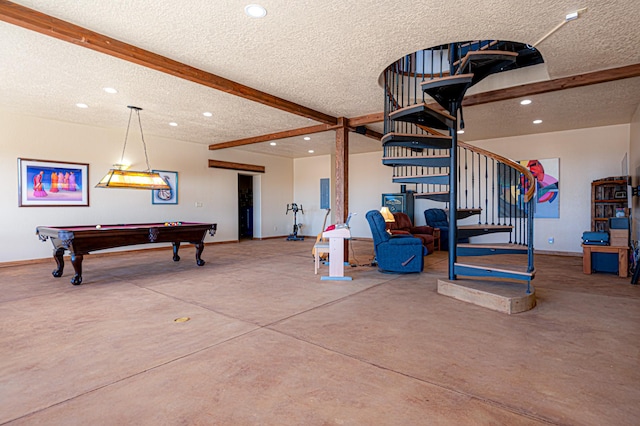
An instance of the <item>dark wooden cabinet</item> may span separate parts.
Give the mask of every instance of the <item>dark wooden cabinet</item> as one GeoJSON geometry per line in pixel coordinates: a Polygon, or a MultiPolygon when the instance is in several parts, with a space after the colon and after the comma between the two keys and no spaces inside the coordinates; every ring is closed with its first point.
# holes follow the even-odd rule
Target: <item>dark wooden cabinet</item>
{"type": "Polygon", "coordinates": [[[381,206],[387,206],[392,213],[397,212],[402,212],[407,214],[410,218],[412,223],[415,225],[414,216],[414,191],[408,191],[403,193],[392,193],[382,194],[382,199],[381,206]]]}

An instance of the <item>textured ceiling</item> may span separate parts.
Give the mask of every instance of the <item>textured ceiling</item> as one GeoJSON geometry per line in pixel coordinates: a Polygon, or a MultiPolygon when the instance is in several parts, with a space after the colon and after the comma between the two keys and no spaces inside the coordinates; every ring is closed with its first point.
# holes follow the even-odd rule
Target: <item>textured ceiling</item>
{"type": "MultiPolygon", "coordinates": [[[[531,1],[526,2],[465,0],[453,2],[407,0],[391,4],[374,0],[260,1],[269,12],[264,19],[251,19],[244,14],[244,4],[235,0],[191,0],[185,3],[165,0],[120,0],[81,2],[76,0],[34,1],[14,2],[231,80],[336,117],[354,117],[382,111],[384,97],[377,78],[386,66],[406,53],[452,41],[476,39],[497,39],[534,43],[561,22],[566,14],[580,8],[589,8],[580,19],[569,22],[538,46],[546,62],[538,71],[522,75],[519,84],[640,63],[640,33],[637,29],[640,5],[636,0],[603,1],[531,1]]],[[[318,124],[314,121],[215,90],[0,21],[0,109],[64,121],[125,129],[129,104],[143,107],[142,119],[146,137],[169,137],[206,145],[318,124]],[[114,86],[119,92],[110,96],[101,88],[114,86]],[[78,101],[89,105],[88,110],[75,107],[78,101]],[[204,110],[214,114],[209,119],[201,115],[204,110]],[[170,120],[179,124],[170,128],[170,120]]],[[[636,78],[533,96],[534,104],[522,108],[513,100],[466,108],[464,141],[629,122],[640,101],[640,80],[636,78]],[[543,125],[532,125],[533,118],[543,119],[543,125]]],[[[291,157],[329,154],[335,145],[334,131],[311,135],[311,142],[298,137],[279,140],[274,148],[268,142],[239,148],[291,157]]],[[[350,134],[350,153],[380,150],[379,142],[353,133],[350,134]]],[[[379,123],[370,127],[381,132],[379,123]]],[[[482,85],[490,89],[491,81],[482,85]]]]}

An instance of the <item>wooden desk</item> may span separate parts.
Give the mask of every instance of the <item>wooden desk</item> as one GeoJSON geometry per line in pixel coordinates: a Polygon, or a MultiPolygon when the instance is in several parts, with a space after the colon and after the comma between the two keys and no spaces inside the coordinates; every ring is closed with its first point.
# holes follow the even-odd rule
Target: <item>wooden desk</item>
{"type": "Polygon", "coordinates": [[[628,277],[628,246],[609,246],[587,245],[583,245],[583,272],[586,274],[592,274],[591,259],[591,253],[618,253],[618,276],[624,278],[628,277]]]}

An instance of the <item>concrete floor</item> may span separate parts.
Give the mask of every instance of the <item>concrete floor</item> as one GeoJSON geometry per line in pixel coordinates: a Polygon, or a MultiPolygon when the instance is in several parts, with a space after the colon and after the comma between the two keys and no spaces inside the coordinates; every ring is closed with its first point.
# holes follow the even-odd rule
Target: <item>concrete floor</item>
{"type": "Polygon", "coordinates": [[[178,424],[221,425],[474,425],[565,424],[588,425],[640,425],[640,287],[612,274],[583,275],[581,258],[537,255],[535,286],[539,305],[531,311],[509,316],[436,294],[436,278],[446,276],[446,251],[427,256],[425,272],[419,275],[388,275],[371,268],[371,241],[352,241],[352,260],[363,266],[345,269],[354,281],[321,281],[313,272],[312,241],[290,242],[278,239],[206,246],[203,255],[207,265],[196,267],[193,247],[182,247],[182,261],[173,263],[169,249],[105,256],[85,256],[83,285],[70,285],[71,264],[62,278],[53,279],[54,260],[29,265],[0,267],[0,424],[101,425],[174,425],[178,424]],[[188,316],[189,322],[173,321],[188,316]]]}

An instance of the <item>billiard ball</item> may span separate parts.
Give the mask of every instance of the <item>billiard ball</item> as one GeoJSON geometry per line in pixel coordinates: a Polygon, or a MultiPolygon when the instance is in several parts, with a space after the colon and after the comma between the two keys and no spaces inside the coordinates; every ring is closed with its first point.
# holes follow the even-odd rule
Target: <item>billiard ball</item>
{"type": "Polygon", "coordinates": [[[96,229],[101,229],[101,225],[96,225],[96,229]]]}

